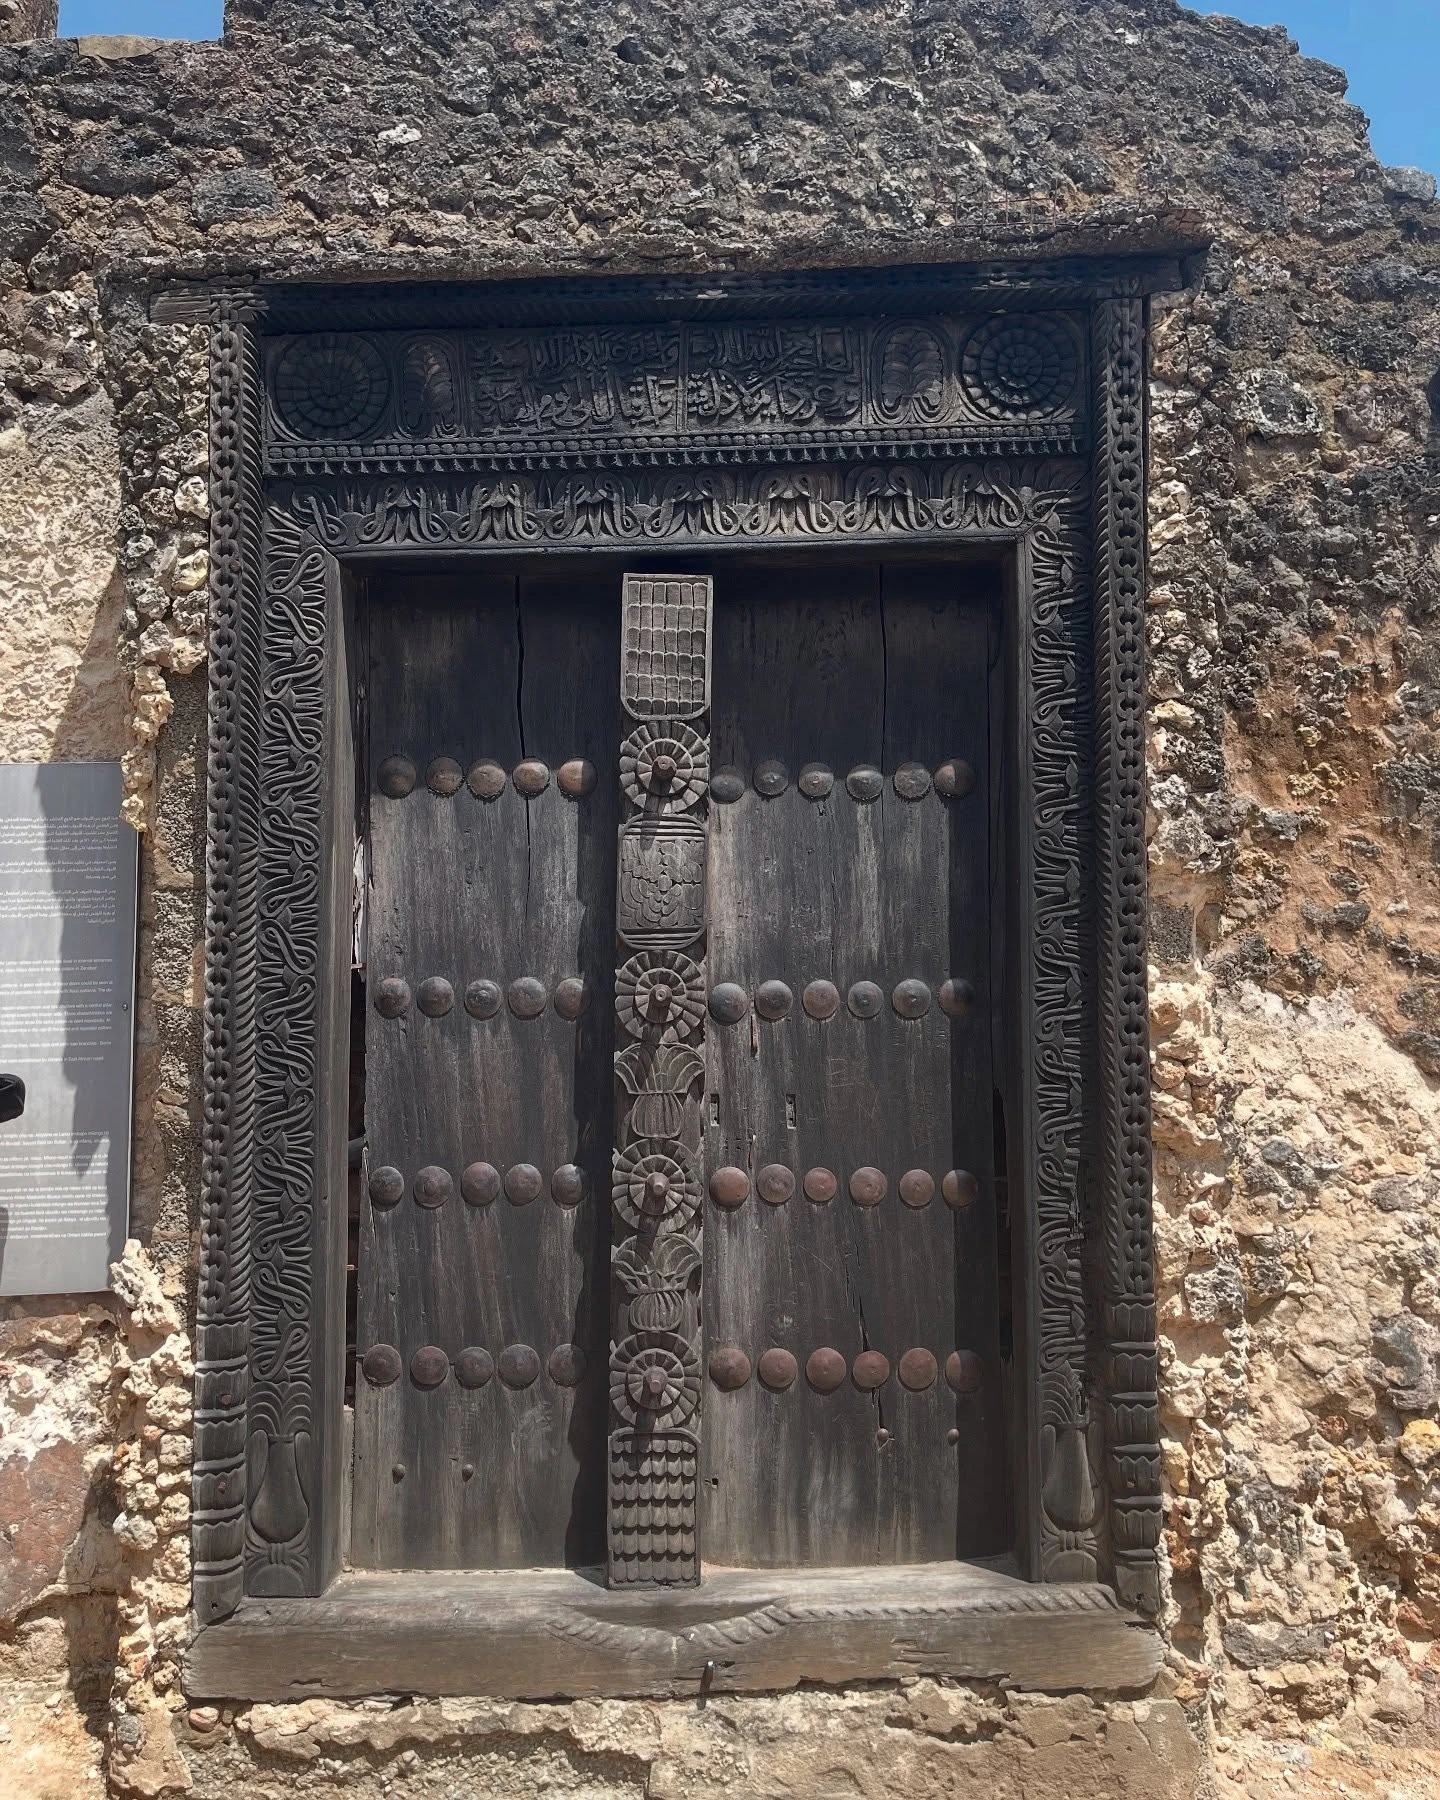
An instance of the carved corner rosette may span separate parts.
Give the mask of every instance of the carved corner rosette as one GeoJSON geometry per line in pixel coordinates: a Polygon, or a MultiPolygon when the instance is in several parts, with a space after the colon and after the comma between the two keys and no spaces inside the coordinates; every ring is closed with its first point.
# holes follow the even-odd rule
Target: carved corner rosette
{"type": "Polygon", "coordinates": [[[1145,759],[1145,306],[1138,294],[1101,299],[1093,314],[1096,440],[1094,464],[1095,570],[1094,631],[1097,657],[1098,1021],[1100,1036],[1100,1162],[1105,1406],[1110,1533],[1117,1591],[1123,1602],[1153,1614],[1160,1606],[1160,1552],[1163,1518],[1152,1226],[1152,1157],[1146,933],[1145,759]]]}
{"type": "Polygon", "coordinates": [[[608,1577],[611,1586],[696,1584],[699,1580],[698,1510],[699,1410],[701,1397],[699,1291],[703,1232],[699,1100],[704,1073],[706,892],[712,583],[707,577],[626,575],[622,595],[620,695],[628,732],[618,756],[623,809],[617,873],[617,969],[616,1140],[613,1164],[612,1340],[610,1366],[608,1577]]]}

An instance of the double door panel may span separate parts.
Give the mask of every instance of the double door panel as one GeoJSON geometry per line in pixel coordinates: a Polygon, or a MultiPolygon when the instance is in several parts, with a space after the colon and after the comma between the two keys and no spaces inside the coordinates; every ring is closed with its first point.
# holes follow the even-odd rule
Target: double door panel
{"type": "Polygon", "coordinates": [[[734,984],[751,1002],[741,1021],[709,1027],[707,1168],[744,1170],[750,1189],[741,1205],[711,1205],[706,1221],[704,1310],[711,1365],[751,1368],[743,1384],[706,1394],[701,1544],[707,1562],[731,1565],[885,1564],[997,1553],[1009,1541],[998,1344],[991,975],[992,830],[988,700],[995,619],[985,600],[985,572],[943,566],[847,564],[768,584],[716,604],[713,759],[747,776],[737,800],[711,805],[709,980],[734,984]]]}
{"type": "Polygon", "coordinates": [[[485,577],[415,580],[374,597],[366,610],[370,778],[366,886],[366,1179],[361,1203],[352,1561],[365,1566],[523,1567],[603,1560],[615,883],[618,622],[615,607],[583,584],[485,577]]]}
{"type": "MultiPolygon", "coordinates": [[[[705,1076],[683,1134],[700,1145],[704,1207],[698,1544],[707,1563],[760,1566],[890,1563],[995,1553],[1010,1541],[1001,1388],[992,1033],[992,896],[998,869],[990,747],[996,623],[990,574],[957,565],[775,562],[714,567],[705,1076]]],[[[498,1567],[604,1562],[609,1343],[628,1329],[610,1280],[617,831],[620,821],[620,576],[413,578],[374,592],[364,616],[369,795],[364,826],[366,983],[366,1148],[359,1251],[353,1561],[361,1566],[498,1567]]]]}

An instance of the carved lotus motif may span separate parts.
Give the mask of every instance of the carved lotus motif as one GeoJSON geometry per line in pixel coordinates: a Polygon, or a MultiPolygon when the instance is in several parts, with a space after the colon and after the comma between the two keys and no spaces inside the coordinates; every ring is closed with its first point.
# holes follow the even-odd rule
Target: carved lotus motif
{"type": "Polygon", "coordinates": [[[698,1174],[682,1144],[641,1139],[615,1155],[612,1176],[612,1203],[618,1217],[630,1231],[657,1233],[662,1227],[677,1228],[696,1216],[702,1196],[698,1174]]]}
{"type": "Polygon", "coordinates": [[[458,385],[451,351],[443,342],[428,338],[415,340],[406,348],[401,373],[400,413],[405,431],[416,439],[452,433],[458,428],[458,385]]]}
{"type": "Polygon", "coordinates": [[[628,1298],[630,1323],[634,1330],[648,1332],[673,1331],[682,1321],[686,1290],[691,1276],[700,1266],[700,1249],[690,1238],[678,1233],[657,1240],[648,1248],[640,1238],[631,1239],[613,1255],[612,1270],[628,1298]]]}
{"type": "Polygon", "coordinates": [[[708,777],[708,746],[706,740],[684,723],[663,721],[638,725],[621,746],[619,761],[621,788],[633,807],[653,813],[679,813],[692,809],[705,793],[708,777]]]}
{"type": "Polygon", "coordinates": [[[704,1062],[698,1051],[686,1045],[645,1042],[630,1045],[615,1058],[615,1074],[632,1101],[626,1122],[630,1136],[639,1138],[686,1139],[687,1101],[703,1080],[704,1062]]]}
{"type": "Polygon", "coordinates": [[[947,353],[940,337],[931,327],[915,322],[895,326],[878,341],[875,354],[875,388],[877,411],[886,422],[933,425],[940,419],[945,409],[947,353]]]}
{"type": "Polygon", "coordinates": [[[696,962],[678,951],[646,951],[632,955],[616,972],[616,1012],[621,1027],[633,1038],[658,1038],[662,1032],[680,1042],[689,1042],[700,1034],[705,1012],[705,989],[703,972],[696,962]]]}
{"type": "Polygon", "coordinates": [[[616,1413],[625,1423],[672,1427],[683,1424],[694,1415],[699,1405],[700,1383],[698,1356],[695,1347],[680,1335],[662,1331],[652,1336],[631,1336],[616,1346],[611,1356],[611,1400],[616,1413]]]}

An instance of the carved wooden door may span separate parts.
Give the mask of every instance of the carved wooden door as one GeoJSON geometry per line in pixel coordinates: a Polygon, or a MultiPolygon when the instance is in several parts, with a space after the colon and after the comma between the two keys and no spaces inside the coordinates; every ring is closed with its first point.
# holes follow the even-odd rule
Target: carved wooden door
{"type": "Polygon", "coordinates": [[[353,1561],[368,1566],[513,1566],[606,1561],[614,1584],[693,1583],[702,1564],[794,1566],[939,1560],[1000,1552],[1012,1541],[1004,1438],[1003,1125],[996,895],[1003,886],[997,781],[998,587],[978,565],[835,561],[720,564],[710,577],[580,578],[419,578],[370,598],[362,657],[368,680],[366,1163],[359,1264],[353,1561]]]}
{"type": "Polygon", "coordinates": [[[613,1011],[618,622],[613,587],[483,575],[398,582],[372,595],[365,616],[368,709],[366,1164],[360,1237],[352,1561],[364,1566],[534,1566],[604,1560],[608,1249],[613,1011]]]}
{"type": "Polygon", "coordinates": [[[994,899],[1000,880],[991,688],[999,682],[995,577],[965,564],[832,564],[735,570],[717,577],[714,617],[706,1074],[704,1289],[705,1383],[699,1541],[706,1564],[772,1566],[894,1563],[999,1553],[1012,1542],[1003,1420],[996,1057],[994,899]]]}

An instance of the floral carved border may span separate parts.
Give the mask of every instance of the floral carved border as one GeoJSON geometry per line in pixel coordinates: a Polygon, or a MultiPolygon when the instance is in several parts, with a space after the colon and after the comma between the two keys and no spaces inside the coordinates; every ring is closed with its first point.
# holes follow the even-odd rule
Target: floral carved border
{"type": "Polygon", "coordinates": [[[1150,1610],[1157,1603],[1160,1506],[1150,1231],[1148,1049],[1145,1039],[1143,713],[1143,300],[1100,296],[1092,313],[1093,458],[811,462],[360,475],[267,484],[268,527],[261,556],[258,444],[238,432],[239,486],[225,459],[256,368],[217,317],[211,346],[215,473],[207,1037],[207,1160],[197,1440],[196,1596],[201,1621],[222,1617],[240,1600],[240,1558],[248,1544],[247,1592],[310,1595],[325,1586],[319,1470],[339,1429],[316,1409],[306,1284],[315,1282],[314,1164],[321,1099],[308,956],[318,956],[320,891],[304,872],[320,789],[305,773],[323,749],[324,590],[337,565],[430,551],[488,553],[599,546],[628,550],[822,542],[948,541],[1017,546],[1025,576],[1021,694],[1024,797],[1018,876],[1025,958],[1024,1143],[1032,1292],[1030,1437],[1032,1573],[1048,1581],[1089,1582],[1109,1574],[1124,1602],[1150,1610]],[[230,1482],[246,1487],[243,1536],[230,1482]],[[236,1442],[250,1445],[249,1470],[237,1472],[236,1442]]]}

